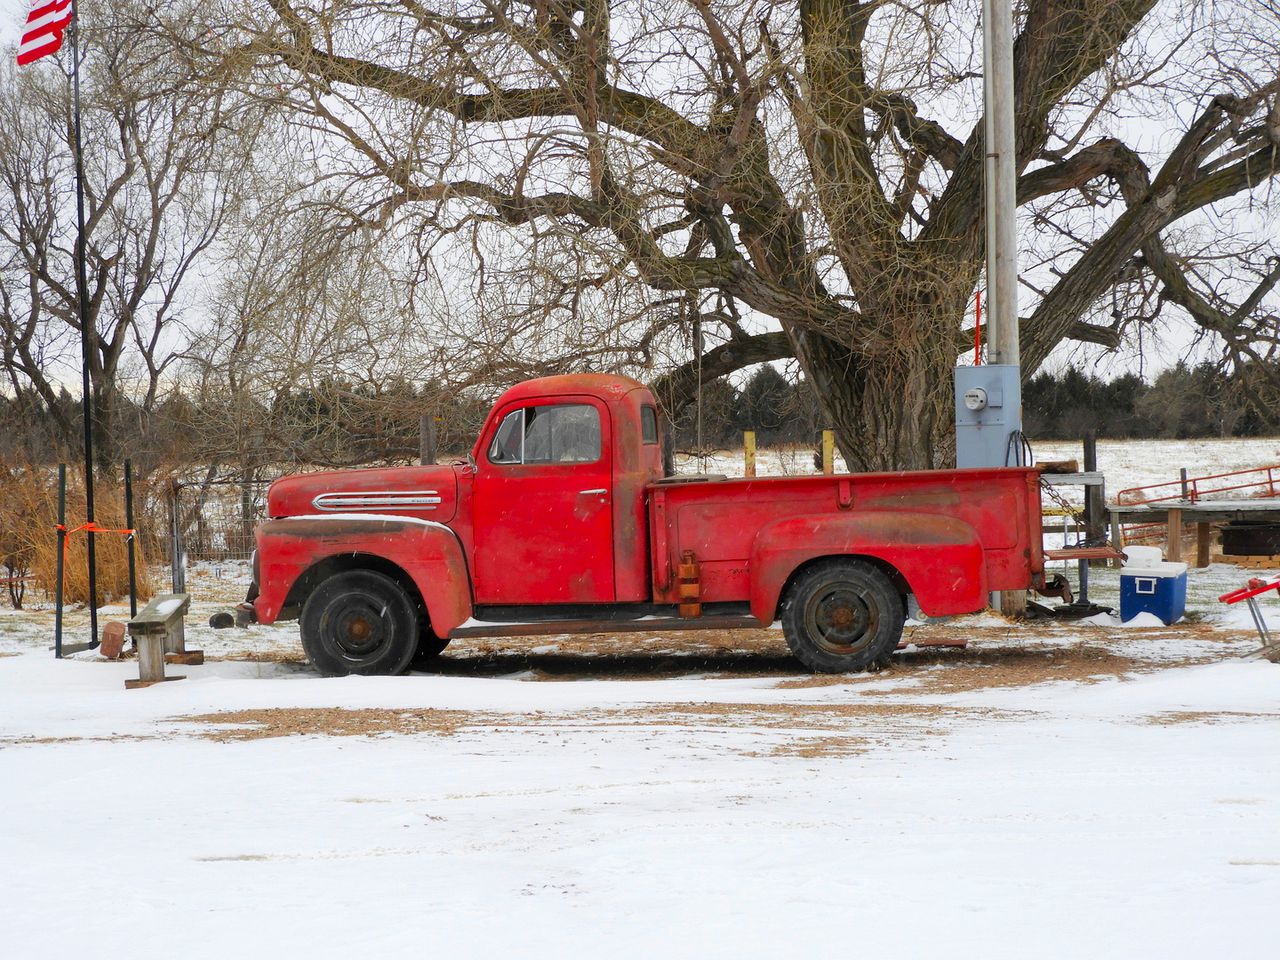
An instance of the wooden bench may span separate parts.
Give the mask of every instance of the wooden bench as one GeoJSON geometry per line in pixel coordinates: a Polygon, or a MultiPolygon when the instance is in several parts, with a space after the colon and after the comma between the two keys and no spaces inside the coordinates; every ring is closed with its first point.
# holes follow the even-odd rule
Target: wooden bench
{"type": "Polygon", "coordinates": [[[126,680],[126,687],[131,689],[169,680],[183,679],[179,676],[166,677],[164,673],[165,662],[195,665],[204,663],[203,651],[187,651],[185,646],[184,618],[191,604],[188,594],[165,594],[154,597],[128,624],[128,631],[138,649],[140,676],[138,680],[126,680]]]}

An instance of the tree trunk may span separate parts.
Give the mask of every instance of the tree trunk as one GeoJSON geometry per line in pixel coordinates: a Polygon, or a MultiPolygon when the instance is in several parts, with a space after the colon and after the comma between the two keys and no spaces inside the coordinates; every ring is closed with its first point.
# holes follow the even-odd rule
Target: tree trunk
{"type": "Polygon", "coordinates": [[[854,331],[866,348],[853,348],[810,330],[791,331],[793,345],[850,470],[873,471],[932,469],[954,464],[953,387],[956,358],[955,333],[963,314],[967,291],[954,294],[953,290],[971,282],[966,273],[953,288],[938,293],[936,287],[920,296],[921,283],[915,286],[916,297],[895,287],[862,308],[866,326],[854,331]]]}

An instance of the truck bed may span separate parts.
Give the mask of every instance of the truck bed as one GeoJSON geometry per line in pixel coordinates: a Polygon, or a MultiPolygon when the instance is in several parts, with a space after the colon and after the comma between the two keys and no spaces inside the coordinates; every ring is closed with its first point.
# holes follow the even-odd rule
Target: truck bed
{"type": "Polygon", "coordinates": [[[655,602],[677,603],[676,570],[683,554],[691,551],[699,565],[702,603],[738,600],[753,595],[753,562],[762,562],[759,538],[782,521],[792,520],[790,529],[818,539],[838,528],[847,532],[849,552],[861,553],[854,531],[865,531],[868,554],[901,573],[927,613],[959,612],[945,607],[947,568],[946,549],[961,532],[971,530],[982,551],[986,590],[1025,589],[1031,576],[1042,572],[1038,471],[1033,468],[985,468],[975,469],[653,483],[649,488],[649,517],[655,602]]]}

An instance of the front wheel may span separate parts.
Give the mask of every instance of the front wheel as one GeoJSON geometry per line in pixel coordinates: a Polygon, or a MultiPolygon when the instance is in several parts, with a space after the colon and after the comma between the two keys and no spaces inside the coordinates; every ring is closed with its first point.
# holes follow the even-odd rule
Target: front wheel
{"type": "Polygon", "coordinates": [[[440,655],[451,641],[437,637],[427,621],[425,611],[420,612],[421,623],[417,647],[410,664],[411,669],[425,671],[430,671],[439,665],[440,655]]]}
{"type": "Polygon", "coordinates": [[[798,575],[787,591],[781,618],[787,643],[793,654],[811,671],[826,673],[855,672],[884,666],[899,642],[905,618],[902,597],[887,575],[869,562],[850,559],[831,559],[815,563],[798,575]]]}
{"type": "Polygon", "coordinates": [[[364,675],[392,675],[404,672],[418,645],[418,617],[414,604],[396,581],[376,571],[356,570],[334,575],[323,581],[308,597],[303,607],[300,625],[303,646],[312,664],[323,676],[364,675]]]}

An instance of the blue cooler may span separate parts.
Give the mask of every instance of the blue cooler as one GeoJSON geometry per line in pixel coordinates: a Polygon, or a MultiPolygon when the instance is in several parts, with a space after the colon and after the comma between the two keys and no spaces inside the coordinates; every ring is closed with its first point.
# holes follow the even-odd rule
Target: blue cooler
{"type": "Polygon", "coordinates": [[[1131,558],[1131,564],[1122,567],[1120,579],[1120,604],[1121,620],[1126,622],[1143,612],[1154,614],[1167,626],[1175,623],[1184,616],[1187,587],[1187,564],[1160,560],[1132,562],[1135,558],[1131,558]]]}

